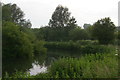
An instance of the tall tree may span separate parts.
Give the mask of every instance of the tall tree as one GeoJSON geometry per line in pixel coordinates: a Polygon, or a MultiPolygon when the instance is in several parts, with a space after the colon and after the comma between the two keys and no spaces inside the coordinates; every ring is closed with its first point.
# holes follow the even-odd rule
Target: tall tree
{"type": "Polygon", "coordinates": [[[72,26],[73,27],[77,25],[76,22],[77,22],[74,17],[70,17],[70,15],[71,13],[67,11],[70,10],[66,7],[64,7],[60,5],[58,5],[55,10],[54,13],[53,13],[51,18],[48,24],[49,24],[49,27],[63,27],[72,26]]]}
{"type": "Polygon", "coordinates": [[[62,41],[67,39],[69,31],[72,29],[73,29],[77,26],[76,21],[74,17],[70,17],[70,14],[72,13],[69,12],[67,7],[64,7],[60,5],[58,5],[55,10],[54,13],[53,13],[51,18],[48,24],[51,29],[52,34],[51,32],[51,38],[58,41],[58,40],[62,41]]]}
{"type": "Polygon", "coordinates": [[[67,27],[69,30],[70,31],[72,29],[76,28],[78,25],[75,23],[77,22],[74,17],[70,17],[70,20],[68,22],[67,27]]]}
{"type": "Polygon", "coordinates": [[[27,27],[31,27],[32,26],[30,21],[29,20],[25,20],[24,18],[24,14],[22,10],[15,4],[3,4],[2,9],[2,20],[4,21],[8,21],[13,22],[21,26],[27,27]]]}
{"type": "Polygon", "coordinates": [[[64,7],[60,5],[58,5],[56,9],[52,15],[52,19],[50,19],[49,26],[52,27],[62,27],[66,26],[70,18],[70,12],[68,12],[68,8],[64,7]]]}
{"type": "Polygon", "coordinates": [[[109,17],[107,18],[106,18],[99,20],[95,23],[94,22],[93,29],[93,36],[97,38],[101,44],[108,44],[112,41],[114,40],[115,36],[114,31],[115,33],[115,25],[114,24],[109,17]]]}

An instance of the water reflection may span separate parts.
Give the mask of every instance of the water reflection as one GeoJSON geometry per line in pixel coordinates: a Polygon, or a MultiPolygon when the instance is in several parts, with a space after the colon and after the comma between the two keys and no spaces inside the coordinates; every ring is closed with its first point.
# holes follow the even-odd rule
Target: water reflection
{"type": "Polygon", "coordinates": [[[41,65],[33,63],[32,64],[33,67],[30,69],[29,69],[28,73],[29,71],[30,75],[35,75],[39,73],[43,73],[47,72],[47,65],[46,67],[44,63],[41,65]]]}
{"type": "Polygon", "coordinates": [[[52,62],[56,61],[58,58],[65,57],[79,57],[82,55],[78,53],[80,52],[76,53],[78,52],[65,51],[57,50],[48,50],[47,54],[37,55],[32,59],[28,60],[19,60],[21,61],[17,60],[11,60],[13,61],[8,60],[4,60],[3,65],[3,75],[5,72],[9,72],[7,73],[11,74],[15,72],[15,70],[25,72],[29,72],[31,76],[32,75],[35,75],[39,73],[42,73],[47,72],[48,67],[50,66],[52,62]]]}
{"type": "Polygon", "coordinates": [[[10,75],[13,75],[11,74],[17,71],[20,71],[25,72],[29,69],[32,68],[32,65],[31,65],[33,62],[32,58],[31,60],[4,60],[2,67],[2,71],[3,77],[6,72],[10,75]]]}
{"type": "Polygon", "coordinates": [[[22,72],[26,72],[30,70],[32,70],[30,73],[30,74],[34,74],[33,70],[37,71],[35,70],[38,68],[38,64],[40,67],[41,69],[39,70],[43,69],[46,70],[47,69],[45,66],[46,69],[43,68],[45,67],[41,68],[41,67],[45,65],[43,64],[45,60],[46,56],[47,55],[41,55],[43,56],[38,55],[36,56],[35,57],[30,59],[26,59],[22,60],[23,59],[18,60],[14,59],[16,60],[10,60],[4,59],[3,62],[2,68],[3,66],[2,72],[3,76],[4,76],[6,72],[10,75],[11,75],[15,72],[17,71],[20,72],[18,71],[22,72]],[[36,66],[37,66],[36,69],[34,69],[35,67],[36,66]]]}

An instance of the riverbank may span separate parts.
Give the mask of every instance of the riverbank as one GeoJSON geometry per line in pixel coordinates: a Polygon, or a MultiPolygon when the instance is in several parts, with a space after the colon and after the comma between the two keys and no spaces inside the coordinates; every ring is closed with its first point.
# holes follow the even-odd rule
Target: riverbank
{"type": "Polygon", "coordinates": [[[51,68],[50,66],[47,73],[41,73],[37,75],[33,76],[30,75],[25,73],[24,74],[21,72],[17,72],[11,77],[7,74],[5,77],[5,78],[118,78],[118,55],[115,54],[119,54],[115,51],[110,52],[112,53],[108,53],[98,54],[100,53],[92,54],[87,54],[83,56],[80,58],[69,58],[71,57],[64,58],[60,58],[60,59],[56,61],[51,64],[51,68]]]}

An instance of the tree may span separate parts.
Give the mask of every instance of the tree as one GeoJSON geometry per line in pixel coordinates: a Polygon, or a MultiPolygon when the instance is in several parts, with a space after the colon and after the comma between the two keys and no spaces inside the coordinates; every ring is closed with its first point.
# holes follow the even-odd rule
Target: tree
{"type": "Polygon", "coordinates": [[[118,31],[118,36],[117,34],[119,41],[120,39],[120,31],[118,31]]]}
{"type": "Polygon", "coordinates": [[[80,40],[84,40],[89,39],[89,35],[88,34],[85,30],[80,28],[79,26],[78,28],[72,29],[73,30],[69,31],[69,35],[70,39],[75,41],[80,40]]]}
{"type": "Polygon", "coordinates": [[[112,42],[110,41],[113,41],[115,37],[115,33],[114,35],[115,29],[115,25],[114,24],[109,17],[107,18],[106,18],[99,20],[95,23],[94,22],[93,29],[93,33],[92,33],[94,37],[98,39],[99,41],[99,43],[104,44],[108,44],[112,42]]]}
{"type": "Polygon", "coordinates": [[[22,10],[15,4],[3,4],[2,9],[2,20],[4,21],[8,21],[13,22],[21,26],[28,27],[30,28],[32,26],[30,20],[25,20],[24,18],[24,14],[22,10]]]}
{"type": "Polygon", "coordinates": [[[35,35],[38,41],[39,40],[44,40],[45,33],[43,33],[44,29],[40,28],[33,28],[32,30],[35,35]]]}
{"type": "Polygon", "coordinates": [[[72,29],[73,29],[77,26],[76,21],[74,17],[70,17],[70,12],[68,12],[68,8],[66,7],[64,7],[60,5],[59,4],[52,15],[52,18],[50,20],[48,24],[51,29],[50,32],[53,32],[51,34],[53,35],[50,35],[52,40],[53,39],[56,41],[60,41],[67,40],[69,31],[72,29]]]}
{"type": "Polygon", "coordinates": [[[93,33],[93,25],[90,26],[85,29],[84,30],[88,33],[89,37],[91,40],[95,40],[95,38],[92,33],[93,33]]]}
{"type": "Polygon", "coordinates": [[[22,20],[17,24],[23,27],[31,28],[32,25],[29,19],[27,20],[24,19],[22,20]]]}
{"type": "Polygon", "coordinates": [[[52,19],[50,19],[49,24],[50,27],[65,27],[67,24],[70,18],[70,12],[68,12],[68,8],[64,7],[60,5],[59,4],[52,15],[52,19]]]}
{"type": "Polygon", "coordinates": [[[65,32],[64,35],[69,36],[69,31],[75,29],[78,25],[75,23],[77,22],[74,17],[71,17],[67,25],[67,27],[65,27],[64,32],[65,32]]]}
{"type": "Polygon", "coordinates": [[[36,55],[41,54],[39,55],[46,54],[47,50],[48,49],[44,47],[44,41],[36,41],[34,45],[34,54],[36,55]]]}
{"type": "Polygon", "coordinates": [[[3,45],[2,43],[3,47],[3,51],[2,49],[3,54],[3,58],[7,59],[5,58],[12,58],[10,59],[15,58],[20,58],[20,59],[33,57],[33,47],[31,43],[30,39],[29,39],[27,34],[21,31],[20,32],[20,27],[17,25],[13,23],[9,22],[4,22],[2,26],[3,26],[3,39],[2,37],[3,41],[3,45]]]}
{"type": "Polygon", "coordinates": [[[48,24],[50,28],[51,27],[76,27],[77,26],[76,22],[77,22],[74,17],[70,17],[70,15],[71,13],[67,11],[70,10],[66,7],[60,6],[62,5],[58,5],[55,10],[54,13],[53,13],[51,18],[48,24]]]}

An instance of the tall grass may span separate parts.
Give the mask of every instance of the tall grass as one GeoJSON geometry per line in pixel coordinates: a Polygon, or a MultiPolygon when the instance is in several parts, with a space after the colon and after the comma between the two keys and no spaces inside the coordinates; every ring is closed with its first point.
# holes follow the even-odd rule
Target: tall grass
{"type": "Polygon", "coordinates": [[[80,58],[62,58],[52,64],[49,70],[50,74],[55,78],[114,78],[118,77],[118,57],[114,55],[116,54],[113,52],[114,53],[109,53],[99,54],[95,53],[97,54],[88,54],[80,58]]]}

